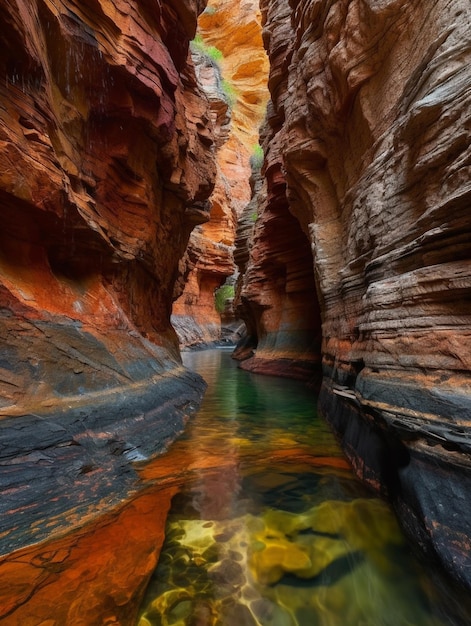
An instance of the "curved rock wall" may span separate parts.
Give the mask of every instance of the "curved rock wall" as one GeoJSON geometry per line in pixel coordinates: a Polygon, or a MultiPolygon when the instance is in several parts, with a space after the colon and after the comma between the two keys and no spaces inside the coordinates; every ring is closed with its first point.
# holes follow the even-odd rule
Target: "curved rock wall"
{"type": "Polygon", "coordinates": [[[400,0],[377,2],[370,0],[289,0],[261,0],[265,24],[264,37],[272,64],[270,83],[274,114],[282,125],[275,141],[280,144],[290,210],[310,239],[322,317],[324,380],[320,402],[324,415],[334,425],[357,472],[373,486],[388,492],[406,529],[418,545],[440,560],[456,578],[470,587],[470,513],[471,319],[469,313],[471,274],[469,244],[471,240],[470,195],[470,44],[471,8],[468,2],[439,0],[431,5],[400,0]]]}
{"type": "MultiPolygon", "coordinates": [[[[132,7],[110,2],[65,5],[39,1],[31,3],[16,2],[1,10],[5,42],[1,55],[1,186],[2,206],[1,257],[2,339],[5,347],[14,340],[10,327],[18,317],[25,326],[20,329],[38,349],[37,359],[21,356],[21,347],[12,344],[1,382],[4,411],[27,400],[33,386],[35,402],[55,394],[67,368],[74,368],[81,342],[86,355],[68,393],[90,391],[150,374],[130,371],[139,351],[151,359],[160,359],[162,368],[178,361],[176,343],[169,321],[174,283],[180,259],[194,225],[207,219],[206,200],[213,188],[215,171],[207,101],[201,97],[191,65],[187,65],[188,42],[196,27],[196,5],[181,2],[176,9],[170,2],[151,12],[143,2],[132,7]],[[61,336],[62,361],[55,374],[40,371],[41,343],[46,333],[40,325],[51,327],[51,339],[58,333],[75,335],[71,340],[61,336]],[[99,355],[88,353],[93,349],[108,354],[108,363],[99,364],[99,355]],[[75,341],[75,353],[65,347],[75,341]]],[[[60,358],[55,354],[50,367],[60,358]]]]}
{"type": "MultiPolygon", "coordinates": [[[[169,445],[197,405],[205,384],[181,367],[177,338],[170,324],[172,297],[179,264],[194,226],[207,220],[207,200],[214,186],[215,170],[211,113],[197,82],[187,50],[205,3],[201,0],[158,1],[84,0],[80,2],[48,0],[0,2],[1,45],[0,50],[0,434],[1,445],[0,474],[1,509],[0,552],[8,588],[14,577],[19,605],[1,604],[0,614],[11,624],[24,622],[12,612],[29,599],[20,565],[5,556],[33,542],[54,538],[84,522],[97,519],[132,493],[137,479],[132,462],[150,459],[169,445]]],[[[66,570],[70,565],[65,551],[56,563],[48,557],[34,563],[43,584],[49,571],[66,570]]],[[[109,605],[133,608],[132,585],[129,596],[118,596],[109,605]]],[[[92,584],[78,593],[94,593],[92,584]]],[[[80,623],[71,617],[56,623],[80,623]]],[[[167,495],[162,501],[162,511],[169,505],[167,495]]]]}
{"type": "MultiPolygon", "coordinates": [[[[239,315],[245,320],[248,333],[235,352],[234,357],[240,359],[242,368],[261,373],[300,378],[318,387],[320,380],[320,362],[321,325],[319,305],[316,290],[309,232],[290,211],[283,158],[286,147],[283,143],[285,116],[284,100],[288,89],[288,54],[290,9],[288,5],[280,3],[274,7],[270,22],[269,45],[267,41],[268,31],[263,32],[271,62],[269,85],[272,98],[267,110],[267,120],[262,133],[262,140],[265,156],[263,170],[265,181],[263,187],[255,186],[253,200],[246,210],[249,214],[240,226],[239,249],[236,254],[243,277],[237,298],[239,315]],[[255,221],[250,239],[241,235],[247,231],[247,218],[255,221]],[[247,262],[248,247],[250,254],[247,262]]],[[[265,9],[264,22],[268,18],[265,9]]]]}
{"type": "Polygon", "coordinates": [[[246,322],[247,334],[234,353],[234,357],[240,359],[242,368],[255,372],[304,379],[315,385],[319,384],[321,327],[309,240],[296,219],[290,212],[286,192],[286,183],[281,170],[281,156],[279,152],[273,160],[273,142],[266,163],[266,185],[258,191],[256,210],[258,216],[247,241],[242,234],[248,230],[247,225],[255,216],[252,203],[248,205],[248,214],[239,229],[239,250],[236,258],[241,262],[241,272],[244,260],[243,247],[249,244],[250,254],[237,298],[239,315],[246,322]]]}

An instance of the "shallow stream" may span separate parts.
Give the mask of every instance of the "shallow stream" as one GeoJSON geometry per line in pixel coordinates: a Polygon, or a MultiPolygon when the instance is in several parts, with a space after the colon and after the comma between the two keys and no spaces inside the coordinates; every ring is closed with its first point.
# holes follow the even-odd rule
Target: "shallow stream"
{"type": "Polygon", "coordinates": [[[174,497],[158,566],[147,590],[138,626],[442,626],[453,623],[448,615],[449,601],[413,556],[388,506],[365,488],[353,474],[327,425],[316,415],[314,394],[301,383],[250,374],[239,369],[226,349],[186,353],[185,364],[200,373],[209,385],[201,408],[180,442],[180,458],[185,458],[189,468],[184,488],[174,497]]]}

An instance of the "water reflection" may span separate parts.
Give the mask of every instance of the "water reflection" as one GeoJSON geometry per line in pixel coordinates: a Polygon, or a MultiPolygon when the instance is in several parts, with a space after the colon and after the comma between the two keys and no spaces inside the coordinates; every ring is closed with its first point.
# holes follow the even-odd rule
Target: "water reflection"
{"type": "Polygon", "coordinates": [[[237,368],[226,351],[214,350],[187,354],[186,363],[205,377],[209,386],[199,414],[170,454],[185,460],[187,471],[184,487],[173,500],[160,562],[148,588],[139,625],[212,626],[402,626],[441,626],[452,622],[443,617],[442,601],[424,571],[415,563],[388,507],[372,495],[354,478],[327,426],[314,414],[315,398],[301,383],[252,375],[237,368]]]}

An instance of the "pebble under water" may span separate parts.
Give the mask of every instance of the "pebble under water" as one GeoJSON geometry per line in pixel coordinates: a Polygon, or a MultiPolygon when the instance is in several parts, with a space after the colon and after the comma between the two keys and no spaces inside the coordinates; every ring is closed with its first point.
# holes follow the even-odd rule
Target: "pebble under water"
{"type": "Polygon", "coordinates": [[[355,478],[328,426],[315,414],[316,398],[301,382],[250,374],[239,369],[226,348],[184,354],[185,365],[199,372],[209,385],[200,410],[180,442],[189,466],[184,488],[174,497],[158,566],[147,589],[137,626],[440,626],[461,623],[450,616],[450,605],[458,603],[433,582],[425,568],[415,559],[387,504],[373,495],[355,478]]]}

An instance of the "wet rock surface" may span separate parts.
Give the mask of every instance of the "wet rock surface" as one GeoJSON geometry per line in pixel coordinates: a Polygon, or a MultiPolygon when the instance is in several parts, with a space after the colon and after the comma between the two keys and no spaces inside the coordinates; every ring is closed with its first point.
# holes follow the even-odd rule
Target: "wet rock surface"
{"type": "Polygon", "coordinates": [[[164,537],[165,522],[169,505],[175,489],[169,486],[140,493],[130,493],[125,506],[111,506],[107,498],[102,498],[100,515],[87,515],[83,509],[70,509],[70,518],[77,524],[80,520],[80,528],[72,534],[54,536],[46,543],[39,542],[0,558],[0,623],[10,626],[40,623],[57,626],[68,624],[136,624],[139,604],[149,578],[156,564],[164,537]]]}

